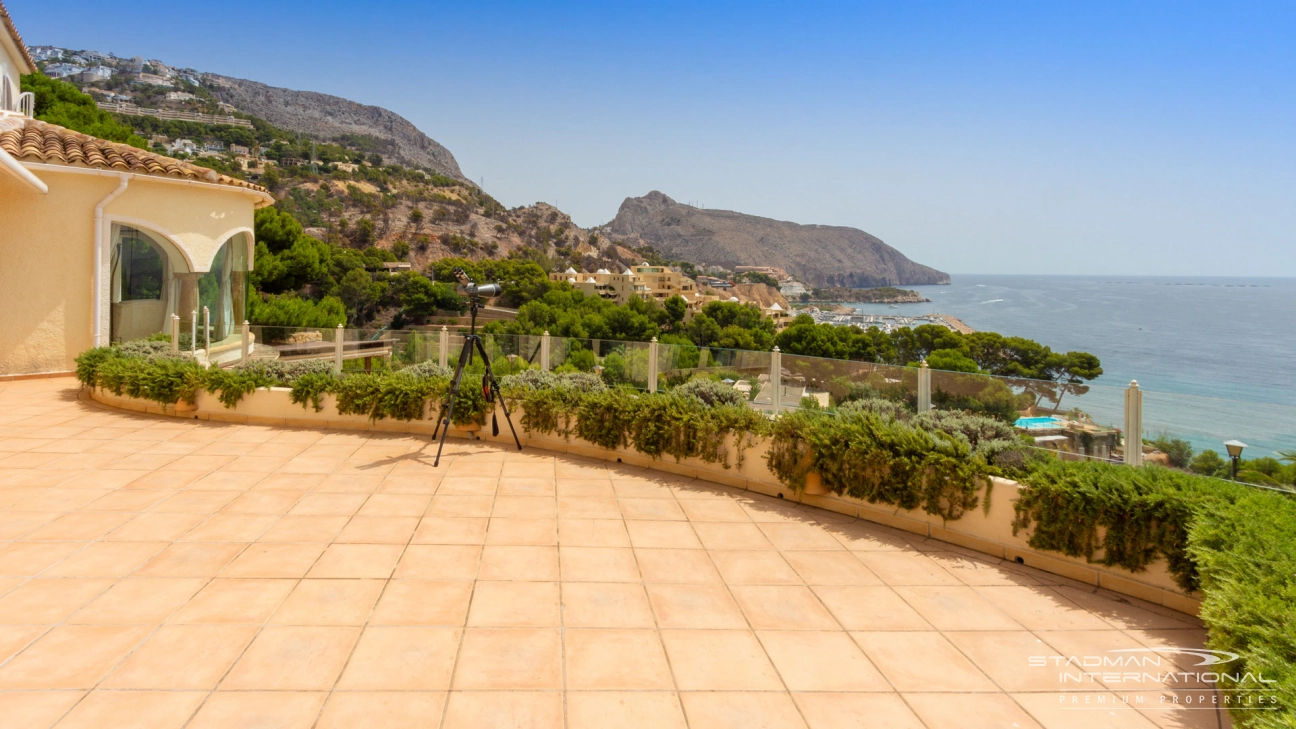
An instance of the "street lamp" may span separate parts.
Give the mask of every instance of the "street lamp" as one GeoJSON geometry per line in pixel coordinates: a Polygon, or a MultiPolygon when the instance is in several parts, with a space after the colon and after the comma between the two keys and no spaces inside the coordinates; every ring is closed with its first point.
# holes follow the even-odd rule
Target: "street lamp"
{"type": "Polygon", "coordinates": [[[1237,440],[1231,440],[1224,443],[1228,454],[1232,462],[1232,476],[1233,480],[1237,480],[1239,461],[1243,450],[1247,445],[1237,440]]]}

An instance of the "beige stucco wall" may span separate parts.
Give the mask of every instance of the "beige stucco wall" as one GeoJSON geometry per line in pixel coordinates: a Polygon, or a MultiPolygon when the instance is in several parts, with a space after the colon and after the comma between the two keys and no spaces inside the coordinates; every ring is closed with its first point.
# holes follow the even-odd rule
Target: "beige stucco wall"
{"type": "MultiPolygon", "coordinates": [[[[31,165],[33,172],[50,186],[48,194],[38,194],[8,176],[0,175],[0,376],[73,370],[76,355],[93,345],[94,207],[119,186],[120,175],[104,176],[55,171],[44,165],[31,165]]],[[[171,241],[184,255],[195,271],[207,271],[219,247],[232,235],[245,231],[250,242],[257,197],[241,189],[211,185],[183,185],[131,174],[127,190],[104,208],[101,330],[106,341],[109,330],[109,251],[111,223],[118,222],[144,228],[171,241]]]]}
{"type": "Polygon", "coordinates": [[[20,82],[19,75],[30,72],[21,56],[13,39],[7,32],[0,30],[0,72],[8,79],[15,97],[20,91],[20,82]]]}

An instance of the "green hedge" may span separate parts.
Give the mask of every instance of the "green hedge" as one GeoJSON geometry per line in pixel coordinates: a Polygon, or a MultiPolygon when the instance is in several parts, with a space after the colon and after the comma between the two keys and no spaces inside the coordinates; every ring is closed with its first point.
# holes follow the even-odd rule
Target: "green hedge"
{"type": "Polygon", "coordinates": [[[989,486],[989,477],[1000,472],[974,451],[965,438],[946,432],[924,429],[894,417],[866,410],[842,408],[837,411],[799,410],[779,418],[772,427],[773,438],[767,460],[771,471],[792,488],[803,490],[807,473],[818,472],[825,487],[839,494],[908,509],[919,508],[948,520],[957,519],[979,503],[981,489],[989,486]]]}
{"type": "Polygon", "coordinates": [[[1278,699],[1274,711],[1236,711],[1233,716],[1237,726],[1258,729],[1273,729],[1296,726],[1296,500],[1281,494],[1237,486],[1207,508],[1198,509],[1189,531],[1189,553],[1197,564],[1203,596],[1201,616],[1209,629],[1208,646],[1240,654],[1240,661],[1229,664],[1223,685],[1236,701],[1258,685],[1255,681],[1237,682],[1228,677],[1252,673],[1276,683],[1267,686],[1278,699]]]}
{"type": "Polygon", "coordinates": [[[102,347],[89,350],[76,357],[76,375],[83,385],[100,387],[118,395],[144,399],[168,405],[183,401],[192,404],[195,400],[197,391],[202,388],[203,367],[189,357],[171,354],[147,342],[136,344],[137,350],[119,347],[102,347]]]}
{"type": "Polygon", "coordinates": [[[1154,466],[1137,469],[1094,462],[1045,461],[1023,477],[1013,530],[1029,530],[1028,544],[1033,548],[1058,552],[1137,572],[1159,558],[1164,558],[1182,588],[1193,591],[1199,585],[1195,562],[1188,553],[1188,530],[1195,511],[1223,487],[1238,487],[1154,466]]]}
{"type": "Polygon", "coordinates": [[[1258,695],[1256,687],[1278,700],[1273,710],[1234,711],[1233,720],[1240,727],[1266,729],[1296,726],[1296,495],[1150,466],[1135,468],[1099,463],[1057,462],[1040,464],[1022,480],[1015,529],[1029,529],[1029,545],[1139,572],[1157,558],[1164,558],[1182,588],[1202,591],[1201,617],[1209,630],[1208,647],[1239,654],[1240,658],[1221,667],[1222,687],[1234,702],[1258,695]],[[1276,683],[1264,684],[1247,677],[1248,673],[1276,683]]]}
{"type": "Polygon", "coordinates": [[[624,388],[579,389],[581,385],[560,383],[555,387],[515,386],[509,377],[503,380],[506,399],[524,408],[523,426],[530,431],[569,437],[574,434],[591,443],[607,448],[630,447],[653,458],[669,455],[679,460],[694,457],[731,468],[730,445],[734,451],[733,464],[742,465],[746,452],[759,436],[769,432],[769,421],[760,413],[744,405],[721,404],[713,405],[689,391],[646,393],[624,388]]]}

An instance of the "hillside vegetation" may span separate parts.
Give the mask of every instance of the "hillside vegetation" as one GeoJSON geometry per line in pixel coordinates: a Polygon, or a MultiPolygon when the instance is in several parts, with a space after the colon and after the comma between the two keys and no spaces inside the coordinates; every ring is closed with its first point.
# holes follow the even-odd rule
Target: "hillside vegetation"
{"type": "Polygon", "coordinates": [[[147,141],[136,133],[131,126],[123,123],[110,114],[98,109],[92,97],[83,93],[72,84],[50,78],[40,74],[21,75],[20,84],[22,92],[33,92],[35,99],[34,113],[35,118],[111,141],[125,143],[140,148],[147,148],[147,141]]]}

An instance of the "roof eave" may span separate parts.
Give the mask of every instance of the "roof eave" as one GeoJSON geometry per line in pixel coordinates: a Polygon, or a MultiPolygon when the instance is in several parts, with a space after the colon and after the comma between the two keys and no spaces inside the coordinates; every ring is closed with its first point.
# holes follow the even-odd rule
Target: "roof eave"
{"type": "Polygon", "coordinates": [[[258,209],[272,205],[276,200],[272,194],[261,189],[225,184],[208,180],[149,173],[132,170],[92,167],[55,161],[36,161],[28,159],[23,159],[18,162],[29,170],[59,173],[64,172],[100,176],[119,177],[125,174],[142,181],[152,181],[193,186],[214,191],[239,193],[256,197],[257,201],[253,206],[258,209]]]}

